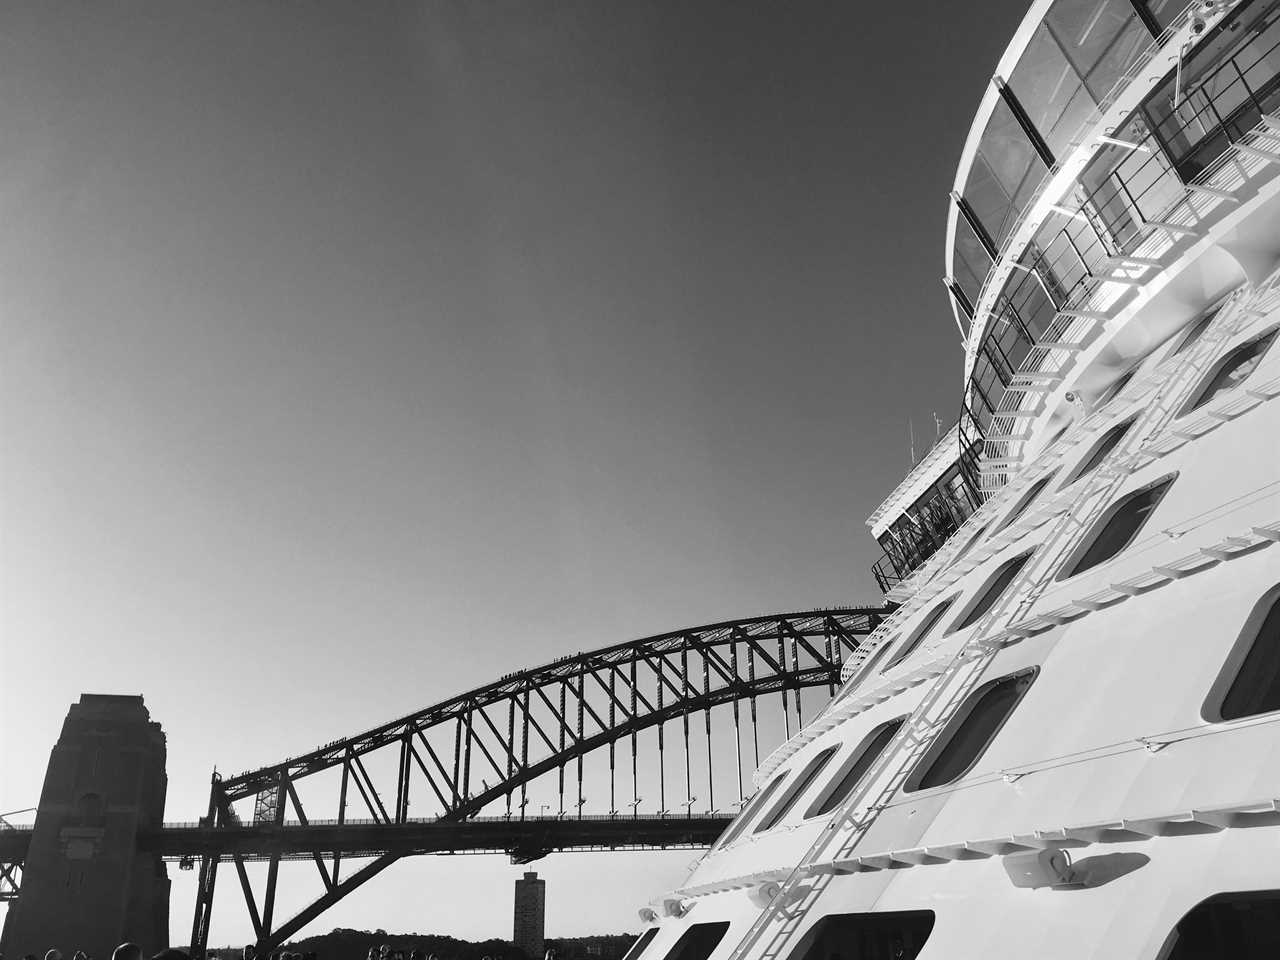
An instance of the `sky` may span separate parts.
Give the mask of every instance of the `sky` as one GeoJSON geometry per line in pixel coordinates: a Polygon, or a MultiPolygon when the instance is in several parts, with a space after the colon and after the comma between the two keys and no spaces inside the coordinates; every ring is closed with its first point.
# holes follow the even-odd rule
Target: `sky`
{"type": "MultiPolygon", "coordinates": [[[[710,621],[880,599],[869,568],[879,554],[864,520],[910,467],[909,423],[919,454],[958,411],[963,354],[941,283],[947,194],[974,109],[1027,0],[963,4],[628,2],[210,3],[13,1],[0,8],[0,792],[0,812],[34,806],[62,717],[81,692],[140,693],[168,736],[168,820],[194,820],[206,805],[209,773],[262,766],[563,654],[710,621]]],[[[399,862],[310,928],[344,926],[509,937],[511,884],[523,869],[493,855],[399,862]]],[[[548,885],[548,936],[635,930],[637,907],[682,880],[691,852],[554,855],[536,865],[548,885]]],[[[248,919],[228,886],[215,910],[211,944],[246,942],[248,919]]],[[[173,870],[173,942],[188,942],[193,875],[173,870]]]]}

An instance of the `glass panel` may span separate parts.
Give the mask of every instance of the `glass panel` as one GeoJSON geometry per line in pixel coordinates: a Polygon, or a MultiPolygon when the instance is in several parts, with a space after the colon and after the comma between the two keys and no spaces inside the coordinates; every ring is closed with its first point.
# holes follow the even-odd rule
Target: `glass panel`
{"type": "Polygon", "coordinates": [[[1004,529],[1014,522],[1036,499],[1054,477],[1052,473],[1036,482],[1026,491],[1015,507],[996,529],[995,533],[1004,529]]]}
{"type": "Polygon", "coordinates": [[[1025,672],[1004,678],[988,686],[977,694],[971,707],[949,737],[942,741],[942,746],[917,783],[907,790],[925,789],[950,783],[960,778],[972,767],[986,750],[1034,679],[1033,672],[1025,672]]]}
{"type": "Polygon", "coordinates": [[[1084,87],[1080,78],[1045,25],[1041,23],[1008,81],[1027,115],[1056,158],[1062,159],[1071,138],[1091,114],[1097,103],[1084,87]]]}
{"type": "Polygon", "coordinates": [[[1147,31],[1137,20],[1129,0],[1058,0],[1044,19],[1066,55],[1096,100],[1106,96],[1126,69],[1151,40],[1147,31]]]}
{"type": "Polygon", "coordinates": [[[1070,482],[1075,482],[1094,470],[1119,443],[1135,421],[1131,419],[1114,426],[1107,431],[1097,443],[1089,455],[1080,465],[1072,477],[1070,482]]]}
{"type": "Polygon", "coordinates": [[[1213,310],[1198,320],[1185,335],[1181,342],[1170,356],[1176,356],[1182,353],[1192,345],[1204,332],[1217,314],[1218,310],[1213,310]]]}
{"type": "Polygon", "coordinates": [[[847,957],[851,960],[914,960],[924,947],[934,926],[934,913],[930,911],[910,911],[831,915],[822,918],[805,934],[787,960],[840,960],[847,957]]]}
{"type": "Polygon", "coordinates": [[[1002,99],[997,101],[981,138],[965,187],[964,196],[996,245],[1000,246],[1008,235],[1018,214],[1042,179],[1046,170],[1008,106],[1002,99]]]}
{"type": "Polygon", "coordinates": [[[1173,482],[1172,477],[1149,488],[1130,494],[1112,507],[1108,517],[1097,532],[1086,551],[1072,567],[1059,576],[1060,580],[1075,576],[1111,559],[1127,547],[1138,535],[1173,482]]]}
{"type": "Polygon", "coordinates": [[[955,597],[951,597],[935,606],[905,642],[900,650],[886,666],[885,670],[891,669],[908,656],[923,640],[933,629],[955,600],[955,597]]]}
{"type": "Polygon", "coordinates": [[[707,960],[728,931],[729,922],[695,924],[688,928],[668,953],[665,960],[707,960]]]}
{"type": "Polygon", "coordinates": [[[1277,330],[1235,349],[1219,362],[1213,375],[1188,407],[1183,411],[1184,415],[1208,403],[1221,394],[1233,389],[1249,377],[1260,363],[1267,350],[1276,337],[1277,330]]]}
{"type": "Polygon", "coordinates": [[[987,613],[1013,581],[1032,554],[1028,553],[1005,562],[991,579],[979,598],[972,606],[960,622],[952,626],[949,633],[953,633],[971,625],[987,613]]]}
{"type": "Polygon", "coordinates": [[[837,747],[833,746],[816,755],[797,777],[769,815],[764,818],[754,832],[758,834],[774,827],[787,815],[796,801],[809,786],[836,752],[837,747]]]}
{"type": "Polygon", "coordinates": [[[1146,0],[1147,9],[1151,12],[1161,29],[1165,29],[1180,15],[1187,5],[1186,0],[1146,0]]]}
{"type": "Polygon", "coordinates": [[[1161,955],[1168,960],[1215,960],[1220,957],[1235,960],[1270,960],[1280,954],[1280,891],[1253,891],[1244,893],[1221,894],[1203,902],[1190,912],[1177,924],[1169,952],[1161,955]]]}
{"type": "Polygon", "coordinates": [[[658,932],[659,927],[653,927],[644,931],[624,956],[622,960],[637,960],[652,941],[658,932]]]}
{"type": "Polygon", "coordinates": [[[971,303],[976,305],[984,281],[992,266],[992,262],[986,251],[962,215],[957,214],[957,222],[953,263],[954,278],[960,286],[971,303]]]}
{"type": "Polygon", "coordinates": [[[898,718],[876,727],[851,758],[837,781],[829,790],[828,794],[806,813],[806,819],[828,814],[842,803],[850,795],[867,772],[892,740],[904,722],[905,718],[898,718]]]}
{"type": "Polygon", "coordinates": [[[721,836],[717,842],[715,847],[722,847],[733,841],[741,834],[757,812],[780,787],[787,777],[785,773],[775,778],[752,798],[721,836]]]}
{"type": "Polygon", "coordinates": [[[1280,596],[1273,601],[1259,629],[1232,685],[1225,696],[1220,713],[1221,719],[1229,721],[1280,709],[1280,596]]]}

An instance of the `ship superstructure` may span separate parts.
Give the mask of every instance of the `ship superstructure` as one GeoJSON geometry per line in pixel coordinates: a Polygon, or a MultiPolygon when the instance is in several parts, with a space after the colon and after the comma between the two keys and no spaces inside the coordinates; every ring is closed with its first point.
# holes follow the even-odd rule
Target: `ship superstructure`
{"type": "Polygon", "coordinates": [[[824,712],[759,766],[754,797],[684,883],[641,909],[648,926],[627,960],[711,960],[1021,956],[1087,958],[1271,957],[1280,953],[1280,572],[1280,171],[1280,0],[1179,4],[1157,0],[1043,0],[1034,4],[1008,47],[978,108],[951,193],[946,235],[946,291],[966,348],[960,419],[869,519],[886,554],[876,573],[897,609],[845,665],[843,686],[824,712]]]}

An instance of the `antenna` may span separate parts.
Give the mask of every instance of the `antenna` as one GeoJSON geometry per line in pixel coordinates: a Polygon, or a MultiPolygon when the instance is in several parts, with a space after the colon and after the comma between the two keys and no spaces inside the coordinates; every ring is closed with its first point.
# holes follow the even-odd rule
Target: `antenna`
{"type": "Polygon", "coordinates": [[[910,463],[914,466],[916,462],[916,458],[914,444],[914,437],[913,424],[910,418],[908,419],[909,433],[910,455],[910,463]]]}
{"type": "Polygon", "coordinates": [[[935,410],[932,414],[935,424],[935,428],[936,434],[935,439],[939,439],[941,435],[941,430],[942,422],[935,410]]]}

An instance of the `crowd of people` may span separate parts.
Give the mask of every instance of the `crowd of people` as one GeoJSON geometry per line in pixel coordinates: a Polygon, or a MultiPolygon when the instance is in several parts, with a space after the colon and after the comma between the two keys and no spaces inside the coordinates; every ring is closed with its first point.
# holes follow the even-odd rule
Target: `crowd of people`
{"type": "MultiPolygon", "coordinates": [[[[145,960],[143,951],[139,945],[131,942],[126,942],[116,947],[112,954],[111,960],[145,960]]],[[[156,954],[149,960],[190,960],[189,956],[185,951],[169,948],[156,954]]],[[[64,953],[59,948],[51,948],[43,954],[43,960],[64,960],[64,953]]],[[[93,960],[86,953],[77,949],[72,956],[72,960],[93,960]]],[[[21,960],[41,960],[35,954],[25,954],[21,960]]],[[[3,955],[0,955],[0,960],[4,960],[3,955]]]]}
{"type": "MultiPolygon", "coordinates": [[[[439,960],[436,954],[419,949],[406,950],[393,948],[388,944],[369,948],[366,960],[439,960]]],[[[243,947],[239,960],[319,960],[315,952],[293,952],[282,949],[277,949],[260,957],[254,944],[243,947]]],[[[110,960],[146,960],[140,946],[130,941],[116,947],[110,960]]],[[[177,948],[168,948],[154,955],[150,960],[191,960],[189,954],[177,948]]],[[[62,950],[51,948],[43,956],[43,960],[65,960],[62,950]]],[[[85,952],[76,950],[71,960],[93,960],[85,952]]],[[[208,955],[208,960],[233,960],[232,957],[219,958],[217,953],[211,951],[208,955]]],[[[21,960],[42,960],[34,954],[25,954],[21,960]]],[[[554,960],[554,953],[549,950],[545,960],[554,960]]],[[[500,958],[486,956],[481,960],[500,960],[500,958]]],[[[0,953],[0,960],[5,958],[0,953]]]]}

